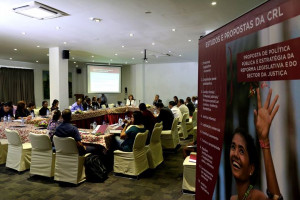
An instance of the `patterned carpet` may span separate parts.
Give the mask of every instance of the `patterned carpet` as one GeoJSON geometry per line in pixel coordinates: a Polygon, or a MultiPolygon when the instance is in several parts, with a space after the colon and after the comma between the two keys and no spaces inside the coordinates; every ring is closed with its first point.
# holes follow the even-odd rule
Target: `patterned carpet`
{"type": "MultiPolygon", "coordinates": [[[[77,186],[59,184],[51,179],[38,176],[29,177],[29,170],[20,174],[12,170],[6,169],[4,164],[0,166],[0,200],[43,200],[47,199],[60,200],[94,199],[113,200],[124,199],[137,200],[166,200],[171,199],[190,200],[195,199],[195,195],[183,194],[181,190],[182,182],[183,159],[182,154],[182,147],[176,152],[178,153],[170,152],[164,153],[164,162],[154,170],[148,170],[142,174],[139,180],[132,179],[116,176],[111,172],[108,179],[103,183],[93,183],[85,182],[77,186]]],[[[181,141],[182,146],[190,142],[190,140],[181,141]]]]}

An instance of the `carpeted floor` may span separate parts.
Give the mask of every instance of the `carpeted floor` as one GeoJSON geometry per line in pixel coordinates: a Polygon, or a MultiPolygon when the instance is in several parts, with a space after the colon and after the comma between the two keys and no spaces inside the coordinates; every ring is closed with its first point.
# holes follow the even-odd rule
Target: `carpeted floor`
{"type": "MultiPolygon", "coordinates": [[[[60,200],[74,200],[81,199],[85,200],[90,199],[116,200],[120,199],[145,200],[166,200],[171,199],[190,200],[195,199],[195,196],[190,194],[183,194],[181,190],[182,182],[182,173],[183,169],[182,165],[183,161],[182,152],[182,147],[176,152],[178,153],[170,152],[164,153],[164,162],[154,170],[148,170],[142,174],[139,180],[132,179],[116,176],[111,172],[108,179],[103,183],[93,183],[85,182],[77,186],[65,185],[60,184],[50,179],[37,176],[29,177],[29,170],[20,174],[12,170],[6,169],[4,164],[0,166],[0,200],[30,200],[43,200],[47,199],[60,200]]],[[[182,146],[188,143],[191,140],[180,141],[182,146]]]]}

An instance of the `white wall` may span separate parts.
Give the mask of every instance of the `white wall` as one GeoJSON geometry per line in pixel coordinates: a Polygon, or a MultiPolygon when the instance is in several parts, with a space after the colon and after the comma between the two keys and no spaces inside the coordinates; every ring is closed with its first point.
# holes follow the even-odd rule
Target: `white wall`
{"type": "MultiPolygon", "coordinates": [[[[198,91],[198,63],[194,62],[189,62],[185,63],[178,63],[156,64],[145,64],[145,102],[151,104],[152,104],[155,95],[159,94],[164,104],[167,105],[169,101],[173,100],[173,96],[178,96],[179,100],[181,98],[185,100],[189,95],[191,97],[197,95],[198,91]]],[[[136,83],[132,82],[134,89],[136,93],[136,99],[143,99],[142,85],[143,69],[143,65],[134,65],[130,67],[135,70],[136,74],[136,83]]]]}
{"type": "MultiPolygon", "coordinates": [[[[133,65],[131,66],[127,65],[122,67],[122,89],[120,94],[106,94],[109,103],[115,103],[118,101],[124,101],[125,95],[124,87],[127,87],[128,91],[127,95],[132,94],[138,102],[143,102],[143,95],[145,98],[144,102],[152,104],[155,95],[158,93],[166,106],[170,100],[173,100],[173,96],[177,96],[184,99],[188,96],[192,96],[197,95],[198,87],[198,64],[193,62],[188,63],[175,63],[159,64],[133,65]],[[143,84],[145,84],[145,92],[143,89],[143,84]],[[146,77],[142,77],[144,73],[146,77]]],[[[0,60],[0,65],[22,67],[30,68],[34,70],[35,96],[37,107],[40,107],[43,100],[42,70],[49,70],[48,64],[43,64],[22,62],[6,60],[0,60]]],[[[74,94],[84,94],[90,97],[97,96],[98,98],[101,94],[87,94],[87,75],[86,64],[78,64],[82,72],[80,75],[76,73],[76,69],[69,61],[69,72],[72,72],[73,92],[73,97],[69,99],[70,105],[75,102],[74,94]]]]}

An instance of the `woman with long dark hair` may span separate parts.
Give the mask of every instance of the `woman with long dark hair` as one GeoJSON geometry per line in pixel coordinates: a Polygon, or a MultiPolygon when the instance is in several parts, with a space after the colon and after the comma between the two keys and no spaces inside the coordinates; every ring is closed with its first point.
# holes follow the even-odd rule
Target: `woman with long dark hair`
{"type": "Polygon", "coordinates": [[[263,154],[267,184],[267,197],[261,190],[253,189],[258,168],[257,153],[252,137],[242,129],[236,129],[233,135],[230,150],[230,158],[231,170],[236,182],[237,195],[232,196],[230,200],[267,199],[283,199],[281,195],[277,180],[274,166],[270,149],[269,133],[273,118],[274,118],[280,106],[276,104],[279,97],[277,94],[271,103],[272,89],[270,89],[264,105],[261,104],[261,100],[259,88],[256,90],[257,94],[257,110],[254,110],[254,122],[261,149],[263,154]]]}
{"type": "Polygon", "coordinates": [[[59,110],[59,101],[56,99],[54,99],[52,103],[51,112],[55,110],[59,110]]]}

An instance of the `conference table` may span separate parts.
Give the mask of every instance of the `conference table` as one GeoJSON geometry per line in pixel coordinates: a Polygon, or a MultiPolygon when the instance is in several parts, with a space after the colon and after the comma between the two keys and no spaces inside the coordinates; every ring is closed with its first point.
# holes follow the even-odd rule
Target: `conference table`
{"type": "MultiPolygon", "coordinates": [[[[109,124],[113,124],[118,123],[119,118],[125,119],[126,114],[129,118],[134,111],[139,111],[139,107],[132,107],[126,106],[124,107],[118,107],[102,109],[95,110],[83,111],[79,114],[72,114],[72,118],[71,123],[77,127],[80,128],[89,129],[91,123],[95,122],[99,125],[104,123],[109,124]]],[[[51,116],[48,117],[50,118],[46,118],[40,117],[38,116],[33,119],[29,120],[26,121],[26,124],[37,124],[44,120],[48,122],[51,118],[51,116]]],[[[149,107],[151,108],[147,108],[152,112],[154,112],[154,107],[149,107]]]]}
{"type": "MultiPolygon", "coordinates": [[[[48,134],[48,130],[44,128],[38,127],[32,124],[27,124],[21,125],[21,123],[19,122],[12,122],[8,123],[0,122],[0,139],[7,139],[5,132],[5,129],[15,130],[19,133],[22,143],[30,143],[29,133],[42,134],[48,134]]],[[[92,134],[93,129],[79,129],[79,133],[80,133],[82,139],[82,143],[89,145],[101,145],[107,149],[111,149],[112,146],[113,148],[113,139],[114,135],[109,133],[107,134],[102,134],[98,135],[92,134]]]]}

